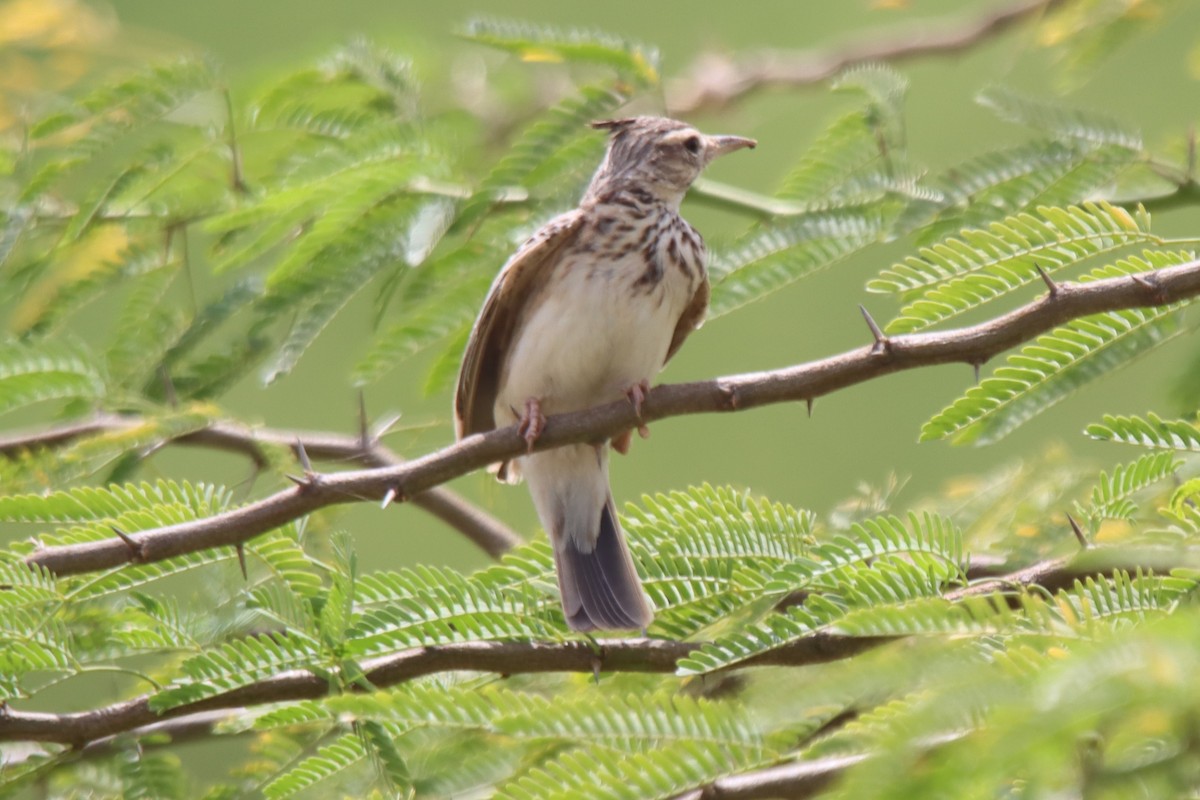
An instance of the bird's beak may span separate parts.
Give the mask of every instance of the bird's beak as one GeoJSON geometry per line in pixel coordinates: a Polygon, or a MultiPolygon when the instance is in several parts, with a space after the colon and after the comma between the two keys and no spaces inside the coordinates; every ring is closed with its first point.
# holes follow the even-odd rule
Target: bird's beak
{"type": "Polygon", "coordinates": [[[753,149],[757,144],[756,140],[738,136],[727,135],[723,136],[708,136],[707,148],[709,152],[709,160],[745,148],[753,149]]]}

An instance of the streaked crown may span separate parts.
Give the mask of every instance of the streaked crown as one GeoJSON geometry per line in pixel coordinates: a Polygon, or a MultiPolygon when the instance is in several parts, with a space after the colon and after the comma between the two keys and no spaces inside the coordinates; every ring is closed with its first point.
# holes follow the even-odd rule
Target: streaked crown
{"type": "Polygon", "coordinates": [[[736,136],[708,136],[682,121],[660,117],[641,116],[629,118],[594,122],[593,127],[609,131],[611,135],[606,156],[593,178],[584,198],[596,197],[627,188],[637,187],[649,192],[667,205],[677,208],[684,194],[707,165],[718,156],[743,148],[752,148],[757,144],[754,140],[736,136]]]}

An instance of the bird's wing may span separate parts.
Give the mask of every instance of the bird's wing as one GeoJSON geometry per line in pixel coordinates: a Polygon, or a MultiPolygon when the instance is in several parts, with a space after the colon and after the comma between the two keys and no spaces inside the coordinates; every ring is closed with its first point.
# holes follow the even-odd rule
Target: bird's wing
{"type": "Polygon", "coordinates": [[[524,243],[503,267],[493,283],[469,338],[459,375],[454,408],[458,438],[495,428],[493,409],[502,373],[514,335],[527,307],[549,280],[550,274],[560,255],[578,234],[584,216],[576,209],[551,220],[524,243]]]}
{"type": "Polygon", "coordinates": [[[685,308],[676,325],[667,353],[664,364],[678,351],[687,337],[702,324],[708,307],[710,296],[710,285],[706,274],[695,291],[689,303],[685,308]]]}

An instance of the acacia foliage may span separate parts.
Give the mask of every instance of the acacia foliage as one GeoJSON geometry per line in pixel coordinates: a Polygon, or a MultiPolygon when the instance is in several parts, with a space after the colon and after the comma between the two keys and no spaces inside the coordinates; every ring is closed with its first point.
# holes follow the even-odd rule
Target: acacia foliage
{"type": "MultiPolygon", "coordinates": [[[[674,675],[434,675],[383,688],[365,682],[365,662],[397,651],[483,641],[570,641],[557,604],[549,545],[538,539],[473,575],[436,565],[389,572],[363,569],[349,537],[320,516],[284,525],[237,551],[212,551],[61,579],[22,561],[38,546],[85,543],[213,515],[245,501],[233,487],[140,475],[154,450],[225,415],[220,399],[248,374],[270,382],[298,368],[332,321],[367,293],[376,323],[355,354],[347,382],[366,387],[428,352],[427,391],[443,392],[495,267],[535,225],[573,204],[604,143],[584,123],[658,91],[661,67],[654,47],[602,34],[476,21],[464,35],[529,61],[568,61],[580,84],[494,142],[487,119],[430,103],[405,56],[360,40],[266,87],[247,103],[229,96],[214,65],[192,60],[154,65],[75,95],[51,98],[19,146],[9,142],[0,235],[0,289],[9,329],[0,346],[0,413],[49,408],[68,421],[98,410],[138,414],[142,424],[8,454],[0,465],[0,520],[33,536],[0,552],[0,699],[18,711],[51,702],[55,685],[115,671],[157,711],[181,708],[300,669],[327,681],[329,697],[233,709],[209,735],[247,738],[246,759],[199,783],[154,735],[123,737],[92,759],[57,745],[32,745],[0,766],[0,787],[13,793],[39,779],[54,792],[148,796],[265,794],[547,797],[673,797],[727,776],[783,763],[865,754],[828,796],[887,797],[1070,791],[1165,796],[1195,787],[1196,666],[1197,428],[1192,420],[1109,416],[1087,428],[1090,437],[1146,447],[1145,455],[1100,471],[1034,460],[909,509],[884,490],[820,514],[726,487],[696,486],[628,505],[622,520],[657,616],[648,636],[688,643],[674,675]],[[987,557],[1014,568],[1069,551],[1067,507],[1085,539],[1105,546],[1087,575],[1054,590],[1019,583],[966,592],[987,557]],[[820,635],[884,643],[832,665],[745,669],[820,635]],[[81,328],[91,303],[116,309],[108,329],[81,328]]],[[[1155,176],[1168,196],[1192,179],[1122,122],[993,89],[980,96],[986,106],[1034,131],[1027,140],[930,175],[906,154],[904,77],[883,66],[855,67],[832,84],[846,103],[768,198],[701,183],[694,196],[758,218],[733,240],[711,244],[714,319],[853,255],[901,239],[912,251],[868,284],[902,305],[888,332],[918,331],[1043,290],[1042,275],[1087,281],[1194,261],[1193,240],[1164,237],[1131,192],[1155,176]]],[[[1180,304],[1076,319],[1025,347],[926,424],[921,436],[984,444],[1187,329],[1180,304]]],[[[288,452],[262,453],[270,481],[297,467],[288,452]]]]}

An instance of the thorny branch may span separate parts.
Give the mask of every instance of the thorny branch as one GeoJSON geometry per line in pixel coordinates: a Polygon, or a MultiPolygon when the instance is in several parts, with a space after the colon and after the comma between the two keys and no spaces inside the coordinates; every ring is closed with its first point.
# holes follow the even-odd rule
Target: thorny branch
{"type": "Polygon", "coordinates": [[[668,86],[667,106],[670,114],[681,116],[719,109],[766,87],[798,87],[823,82],[854,65],[881,61],[891,63],[922,56],[963,52],[987,38],[1001,34],[1020,22],[1038,15],[1059,4],[1060,0],[1025,0],[1009,6],[997,8],[965,22],[933,25],[885,35],[875,35],[848,43],[839,48],[791,52],[763,52],[736,60],[714,53],[704,54],[688,69],[688,76],[668,86]]]}
{"type": "MultiPolygon", "coordinates": [[[[214,422],[202,429],[179,436],[172,443],[202,447],[245,455],[261,467],[265,461],[262,451],[263,446],[290,448],[294,453],[301,449],[312,459],[350,463],[370,468],[394,467],[405,462],[398,455],[370,435],[348,436],[324,432],[308,432],[250,427],[230,422],[214,422]]],[[[495,559],[521,542],[520,537],[503,523],[449,489],[434,487],[410,498],[412,503],[432,514],[468,538],[495,559]]],[[[135,428],[145,423],[142,418],[130,415],[100,414],[88,420],[0,437],[0,457],[10,457],[27,450],[59,447],[86,436],[135,428]]]]}
{"type": "MultiPolygon", "coordinates": [[[[1065,281],[1053,292],[988,322],[953,330],[876,338],[869,344],[831,357],[778,370],[724,377],[700,382],[658,386],[649,392],[638,419],[631,404],[621,402],[549,418],[535,449],[542,450],[571,443],[600,441],[637,425],[686,414],[739,411],[776,403],[805,401],[894,372],[948,363],[982,364],[998,354],[1075,318],[1114,310],[1170,304],[1200,295],[1200,264],[1200,260],[1160,270],[1080,284],[1065,281]]],[[[433,453],[398,465],[332,474],[310,474],[293,487],[241,507],[211,517],[88,543],[43,548],[25,559],[59,575],[79,574],[134,563],[146,563],[216,547],[235,546],[326,506],[392,496],[398,501],[409,500],[450,480],[487,465],[523,454],[528,446],[515,425],[468,438],[433,453]]]]}
{"type": "MultiPolygon", "coordinates": [[[[553,672],[609,672],[674,673],[678,661],[703,643],[643,638],[635,639],[540,641],[474,641],[416,648],[362,662],[367,684],[384,689],[429,674],[464,670],[505,675],[553,672]]],[[[150,708],[150,694],[85,712],[58,714],[7,709],[0,712],[0,741],[34,741],[64,744],[79,749],[99,740],[171,719],[185,719],[198,714],[270,703],[319,698],[331,692],[330,679],[304,670],[292,670],[218,695],[158,713],[150,708]]],[[[1068,585],[1082,575],[1105,573],[1120,569],[1132,572],[1180,565],[1187,556],[1177,550],[1136,552],[1092,548],[1072,557],[1050,560],[957,589],[946,594],[948,600],[1000,591],[1022,591],[1033,584],[1044,588],[1068,585]]],[[[897,637],[854,637],[819,631],[741,662],[731,669],[759,666],[802,666],[842,660],[893,640],[897,637]]]]}

